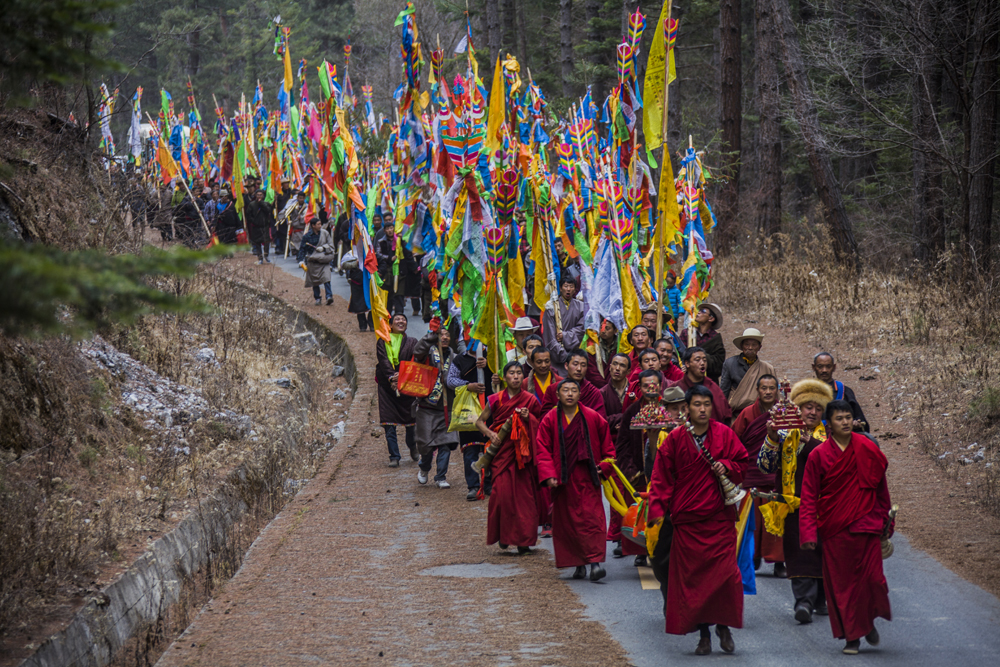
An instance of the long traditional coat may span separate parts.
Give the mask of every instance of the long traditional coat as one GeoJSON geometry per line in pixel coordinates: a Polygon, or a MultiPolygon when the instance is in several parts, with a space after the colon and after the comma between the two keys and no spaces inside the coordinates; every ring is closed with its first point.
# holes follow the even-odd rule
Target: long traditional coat
{"type": "MultiPolygon", "coordinates": [[[[390,364],[387,353],[385,341],[379,339],[376,344],[376,379],[378,387],[379,411],[380,425],[393,425],[412,426],[415,422],[411,412],[413,397],[397,394],[390,384],[390,377],[399,371],[399,366],[390,364]]],[[[417,340],[411,337],[405,337],[401,344],[398,358],[399,362],[412,359],[417,340]]]]}

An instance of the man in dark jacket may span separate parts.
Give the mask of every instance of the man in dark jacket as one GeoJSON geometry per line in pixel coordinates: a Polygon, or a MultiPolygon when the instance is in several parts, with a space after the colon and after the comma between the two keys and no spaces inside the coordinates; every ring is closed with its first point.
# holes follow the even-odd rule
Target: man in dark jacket
{"type": "Polygon", "coordinates": [[[718,330],[723,325],[723,315],[721,309],[716,304],[704,302],[700,305],[694,319],[694,325],[697,329],[696,346],[704,350],[708,363],[706,375],[717,384],[720,380],[722,369],[726,356],[724,342],[718,330]]]}
{"type": "Polygon", "coordinates": [[[253,252],[258,257],[258,264],[270,263],[269,256],[271,233],[274,226],[274,218],[271,206],[264,201],[265,195],[263,189],[257,189],[254,196],[254,200],[244,210],[248,233],[253,252]]]}

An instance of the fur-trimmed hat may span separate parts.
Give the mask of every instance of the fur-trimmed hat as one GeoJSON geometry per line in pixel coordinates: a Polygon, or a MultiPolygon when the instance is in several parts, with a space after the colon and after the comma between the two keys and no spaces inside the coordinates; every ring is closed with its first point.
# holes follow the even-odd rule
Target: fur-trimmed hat
{"type": "Polygon", "coordinates": [[[831,387],[823,381],[816,379],[806,379],[798,382],[792,387],[789,398],[794,404],[800,407],[808,402],[815,402],[824,410],[827,404],[833,400],[833,393],[831,387]]]}

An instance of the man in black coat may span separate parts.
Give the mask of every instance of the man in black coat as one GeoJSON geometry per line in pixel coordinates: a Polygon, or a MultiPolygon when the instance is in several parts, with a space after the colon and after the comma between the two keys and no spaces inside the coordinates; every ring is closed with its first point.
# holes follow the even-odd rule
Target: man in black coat
{"type": "Polygon", "coordinates": [[[257,189],[254,196],[254,200],[248,204],[244,210],[248,233],[253,253],[258,257],[258,264],[270,263],[269,256],[271,233],[275,222],[271,206],[264,201],[265,195],[263,189],[257,189]]]}

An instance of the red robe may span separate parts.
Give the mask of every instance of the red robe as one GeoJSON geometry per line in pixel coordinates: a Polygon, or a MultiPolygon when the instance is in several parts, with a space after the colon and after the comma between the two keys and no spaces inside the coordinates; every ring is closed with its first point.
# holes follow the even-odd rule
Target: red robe
{"type": "MultiPolygon", "coordinates": [[[[584,379],[581,384],[581,390],[579,404],[589,408],[597,413],[606,420],[607,418],[605,410],[603,397],[598,389],[590,382],[584,379]]],[[[543,414],[547,413],[558,404],[558,383],[552,383],[549,386],[541,402],[543,414]]]]}
{"type": "Polygon", "coordinates": [[[605,540],[606,523],[601,486],[596,479],[600,461],[615,456],[606,420],[599,414],[581,404],[571,423],[567,424],[561,408],[551,410],[544,415],[538,428],[536,452],[539,482],[554,478],[561,484],[551,491],[553,507],[552,517],[553,543],[557,568],[580,566],[604,561],[606,551],[605,540]],[[564,478],[562,466],[564,459],[569,467],[564,478]],[[560,441],[560,424],[563,429],[563,437],[560,441]]]}
{"type": "Polygon", "coordinates": [[[534,395],[526,391],[521,391],[511,398],[505,390],[488,397],[492,418],[492,429],[496,432],[517,408],[527,408],[530,413],[528,423],[524,423],[518,415],[514,417],[516,424],[511,436],[506,439],[491,463],[492,479],[492,491],[489,498],[487,524],[487,544],[499,543],[514,546],[529,547],[536,544],[540,501],[538,497],[537,472],[535,457],[535,434],[541,414],[541,407],[534,395]],[[519,432],[524,434],[519,438],[514,438],[519,432]]]}
{"type": "MultiPolygon", "coordinates": [[[[737,518],[735,506],[726,505],[716,476],[698,450],[686,428],[675,428],[658,450],[648,490],[649,500],[649,520],[668,516],[674,526],[670,555],[666,609],[666,633],[684,634],[694,631],[699,624],[720,624],[738,628],[743,626],[743,592],[741,575],[737,562],[735,522],[737,518]]],[[[748,466],[747,452],[729,427],[711,420],[704,445],[715,459],[726,467],[730,481],[739,485],[748,466]]]]}
{"type": "MultiPolygon", "coordinates": [[[[763,491],[774,490],[776,477],[780,481],[780,472],[768,474],[761,472],[757,466],[759,454],[767,434],[766,425],[771,416],[760,410],[758,401],[742,410],[736,424],[738,426],[749,416],[756,414],[755,418],[744,424],[741,431],[734,429],[747,451],[750,465],[743,483],[744,489],[757,488],[763,491]]],[[[764,527],[763,516],[759,509],[761,505],[767,502],[759,498],[754,498],[755,526],[755,558],[760,558],[769,563],[785,562],[785,554],[783,546],[783,537],[771,534],[764,527]]],[[[785,519],[786,533],[792,523],[797,523],[796,516],[793,512],[785,519]]]]}
{"type": "MultiPolygon", "coordinates": [[[[715,382],[706,376],[700,384],[709,389],[712,393],[712,400],[713,406],[711,418],[728,426],[732,419],[732,412],[728,400],[715,382]]],[[[674,382],[669,382],[668,386],[676,386],[687,392],[694,384],[685,375],[680,381],[674,382]]]]}
{"type": "Polygon", "coordinates": [[[891,505],[886,479],[887,459],[877,446],[862,434],[854,433],[847,448],[843,452],[833,439],[829,438],[809,455],[803,479],[799,519],[801,544],[822,541],[824,591],[827,598],[832,631],[835,637],[851,641],[864,637],[874,628],[874,618],[881,617],[891,621],[891,611],[881,557],[881,538],[891,505]]]}
{"type": "MultiPolygon", "coordinates": [[[[763,414],[760,404],[759,399],[742,410],[733,424],[732,428],[738,437],[742,438],[745,430],[753,421],[763,414]]],[[[756,464],[752,460],[751,465],[756,464]]]]}
{"type": "MultiPolygon", "coordinates": [[[[541,405],[544,398],[545,394],[539,387],[533,371],[525,377],[523,388],[534,395],[541,405]]],[[[564,378],[553,371],[550,371],[551,375],[549,386],[558,385],[564,378]]]]}
{"type": "MultiPolygon", "coordinates": [[[[615,441],[616,459],[618,466],[629,480],[635,490],[641,492],[646,490],[646,480],[644,475],[635,476],[644,469],[644,449],[646,441],[645,431],[631,429],[631,424],[641,407],[641,401],[630,404],[621,416],[621,424],[615,441]]],[[[609,524],[608,541],[621,541],[623,556],[638,555],[647,555],[647,549],[621,535],[622,517],[616,512],[612,512],[609,524]]],[[[619,488],[624,492],[619,483],[619,488]]]]}

